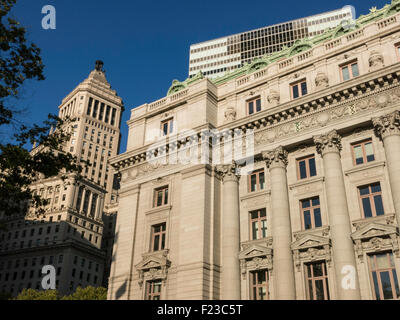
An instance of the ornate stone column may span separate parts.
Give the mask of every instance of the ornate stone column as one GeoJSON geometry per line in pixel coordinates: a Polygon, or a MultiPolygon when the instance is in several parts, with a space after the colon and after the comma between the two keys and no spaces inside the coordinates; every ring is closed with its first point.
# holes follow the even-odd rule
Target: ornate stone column
{"type": "Polygon", "coordinates": [[[389,176],[390,185],[391,185],[392,196],[396,213],[397,223],[400,224],[400,112],[398,110],[390,114],[377,118],[372,119],[376,134],[383,142],[384,146],[389,176]]]}
{"type": "Polygon", "coordinates": [[[360,300],[360,296],[359,281],[355,256],[354,245],[351,236],[351,223],[349,214],[343,173],[340,154],[341,148],[341,138],[335,130],[334,130],[325,135],[315,136],[314,139],[318,153],[322,156],[323,160],[325,180],[325,187],[327,199],[329,221],[330,227],[332,245],[333,261],[335,269],[336,281],[336,286],[339,300],[360,300]]]}
{"type": "Polygon", "coordinates": [[[222,300],[241,300],[240,275],[240,264],[239,260],[240,244],[240,219],[239,196],[239,169],[236,163],[234,162],[230,165],[220,165],[216,167],[216,171],[221,175],[223,182],[223,200],[222,223],[222,271],[221,282],[222,286],[221,295],[222,300]]]}
{"type": "Polygon", "coordinates": [[[288,153],[283,147],[279,147],[273,151],[263,152],[262,155],[270,172],[272,220],[273,254],[273,269],[276,297],[277,300],[295,300],[296,298],[294,267],[291,248],[292,238],[290,215],[290,210],[286,169],[288,161],[287,159],[288,153]]]}

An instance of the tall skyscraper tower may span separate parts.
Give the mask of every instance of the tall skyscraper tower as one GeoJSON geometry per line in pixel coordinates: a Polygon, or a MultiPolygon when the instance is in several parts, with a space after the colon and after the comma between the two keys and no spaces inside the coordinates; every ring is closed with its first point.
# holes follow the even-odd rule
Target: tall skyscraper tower
{"type": "MultiPolygon", "coordinates": [[[[119,148],[121,115],[124,109],[123,102],[107,81],[102,61],[96,61],[95,69],[90,73],[88,78],[81,83],[64,99],[59,107],[59,117],[73,119],[70,129],[71,137],[64,149],[81,160],[89,162],[80,175],[77,173],[69,174],[65,180],[58,177],[37,181],[30,188],[49,202],[42,213],[31,207],[26,217],[5,217],[7,230],[0,233],[0,291],[15,295],[24,288],[40,289],[42,277],[41,270],[44,265],[54,265],[57,273],[57,289],[64,294],[71,292],[79,286],[97,286],[102,285],[104,265],[106,254],[100,249],[104,231],[103,214],[104,205],[111,200],[113,184],[113,173],[107,159],[118,154],[119,148]]],[[[40,153],[40,146],[31,151],[40,153]]]]}

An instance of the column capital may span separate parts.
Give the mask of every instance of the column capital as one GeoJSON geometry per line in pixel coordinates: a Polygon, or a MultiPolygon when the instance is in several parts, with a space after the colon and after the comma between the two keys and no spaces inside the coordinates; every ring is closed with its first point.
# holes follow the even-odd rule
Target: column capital
{"type": "Polygon", "coordinates": [[[224,182],[226,181],[233,180],[238,181],[240,177],[240,169],[238,165],[235,161],[232,161],[232,164],[224,165],[218,165],[215,167],[215,171],[219,174],[224,182]]]}
{"type": "Polygon", "coordinates": [[[264,161],[266,162],[266,166],[269,168],[280,167],[284,167],[285,169],[288,163],[288,152],[281,146],[271,151],[268,151],[262,152],[262,156],[264,161]]]}
{"type": "Polygon", "coordinates": [[[396,111],[386,115],[380,117],[372,118],[372,120],[374,127],[376,136],[383,140],[385,137],[393,135],[400,135],[400,111],[396,109],[396,111]]]}
{"type": "Polygon", "coordinates": [[[313,139],[318,153],[323,156],[327,153],[333,152],[340,153],[342,149],[341,138],[341,137],[337,132],[336,130],[333,130],[328,133],[324,135],[322,135],[314,136],[313,139]]]}

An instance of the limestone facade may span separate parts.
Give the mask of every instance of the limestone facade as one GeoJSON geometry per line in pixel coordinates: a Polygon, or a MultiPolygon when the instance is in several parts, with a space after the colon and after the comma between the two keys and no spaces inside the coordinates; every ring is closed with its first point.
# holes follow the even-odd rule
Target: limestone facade
{"type": "Polygon", "coordinates": [[[294,44],[285,58],[249,70],[247,74],[222,81],[199,78],[180,88],[177,82],[175,93],[155,102],[131,109],[127,152],[110,160],[121,179],[113,256],[108,293],[109,299],[361,299],[399,299],[400,252],[399,248],[400,192],[400,1],[393,1],[390,5],[360,18],[352,29],[336,29],[335,35],[309,47],[305,41],[294,44]],[[254,130],[254,169],[249,171],[237,161],[226,163],[171,163],[174,152],[186,154],[201,144],[209,143],[204,130],[216,130],[217,148],[222,148],[238,129],[242,134],[254,130]],[[260,108],[250,109],[249,102],[260,100],[260,108]],[[153,163],[154,156],[167,161],[153,163]]]}

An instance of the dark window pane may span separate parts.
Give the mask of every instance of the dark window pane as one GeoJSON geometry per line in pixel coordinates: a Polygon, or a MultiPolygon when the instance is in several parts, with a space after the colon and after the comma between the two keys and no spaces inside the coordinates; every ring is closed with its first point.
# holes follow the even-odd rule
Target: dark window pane
{"type": "Polygon", "coordinates": [[[169,124],[165,123],[163,125],[163,133],[164,135],[168,135],[168,125],[169,124]]]}
{"type": "Polygon", "coordinates": [[[396,299],[397,298],[400,296],[400,292],[398,282],[397,274],[395,269],[393,269],[393,276],[395,287],[396,295],[397,295],[396,299]]]}
{"type": "Polygon", "coordinates": [[[380,295],[379,287],[378,282],[377,276],[376,272],[372,272],[373,280],[374,284],[374,288],[376,297],[377,300],[381,300],[380,295]]]}
{"type": "Polygon", "coordinates": [[[381,187],[379,183],[377,184],[375,184],[371,186],[372,193],[381,192],[381,187]]]}
{"type": "Polygon", "coordinates": [[[154,240],[154,245],[153,249],[154,251],[158,251],[159,249],[159,235],[155,235],[154,240]]]}
{"type": "Polygon", "coordinates": [[[258,237],[258,221],[253,221],[252,224],[252,234],[253,240],[256,240],[258,237]]]}
{"type": "Polygon", "coordinates": [[[392,285],[391,285],[389,272],[387,271],[383,272],[380,272],[381,283],[384,299],[393,299],[392,285]]]}
{"type": "Polygon", "coordinates": [[[322,222],[321,217],[320,208],[316,208],[314,211],[314,217],[315,223],[315,227],[320,227],[322,226],[322,222]]]}
{"type": "Polygon", "coordinates": [[[314,277],[324,276],[323,275],[323,264],[321,263],[317,263],[313,264],[313,273],[314,277]]]}
{"type": "Polygon", "coordinates": [[[323,280],[317,280],[315,281],[316,293],[316,300],[324,300],[325,296],[324,295],[323,280]]]}
{"type": "Polygon", "coordinates": [[[256,102],[256,111],[259,112],[261,111],[261,99],[258,99],[256,102]]]}
{"type": "Polygon", "coordinates": [[[310,200],[302,200],[302,208],[309,208],[310,206],[310,200]]]}
{"type": "Polygon", "coordinates": [[[314,300],[313,287],[313,285],[312,280],[309,280],[308,282],[309,292],[310,300],[314,300]]]}
{"type": "Polygon", "coordinates": [[[312,206],[316,206],[320,205],[319,197],[312,199],[312,206]]]}
{"type": "Polygon", "coordinates": [[[265,177],[264,172],[262,172],[259,174],[260,188],[262,190],[264,189],[265,181],[265,177]]]}
{"type": "Polygon", "coordinates": [[[299,96],[299,90],[298,85],[296,85],[292,87],[293,94],[293,98],[298,98],[299,96]]]}
{"type": "Polygon", "coordinates": [[[308,210],[304,211],[304,226],[306,230],[310,229],[312,228],[310,212],[311,211],[308,210]]]}
{"type": "Polygon", "coordinates": [[[252,102],[250,102],[249,105],[248,109],[249,107],[249,114],[253,114],[254,112],[254,103],[252,102]]]}
{"type": "Polygon", "coordinates": [[[310,160],[309,158],[309,164],[310,176],[313,177],[311,176],[316,176],[316,169],[315,158],[311,158],[310,160]]]}
{"type": "Polygon", "coordinates": [[[369,187],[367,186],[368,187],[363,187],[359,188],[360,192],[360,195],[367,195],[371,192],[369,192],[369,187]]]}
{"type": "Polygon", "coordinates": [[[299,162],[300,178],[301,179],[307,178],[306,163],[306,161],[304,160],[299,162]]]}
{"type": "Polygon", "coordinates": [[[265,220],[261,221],[262,231],[261,229],[262,233],[262,237],[265,238],[267,237],[267,222],[268,221],[265,220]]]}
{"type": "Polygon", "coordinates": [[[381,196],[380,195],[376,195],[375,197],[374,195],[374,199],[375,205],[376,215],[384,215],[384,210],[381,196]]]}
{"type": "Polygon", "coordinates": [[[251,192],[257,191],[256,190],[256,184],[257,178],[255,174],[254,173],[251,177],[251,192]]]}
{"type": "Polygon", "coordinates": [[[165,193],[164,202],[165,205],[168,204],[168,189],[165,189],[165,193]]]}
{"type": "Polygon", "coordinates": [[[307,93],[307,86],[306,82],[302,82],[301,85],[301,87],[302,95],[306,95],[307,93]]]}
{"type": "Polygon", "coordinates": [[[372,211],[371,207],[370,200],[369,198],[364,198],[362,199],[364,215],[366,217],[372,217],[372,211]]]}
{"type": "Polygon", "coordinates": [[[157,206],[161,206],[162,204],[162,195],[163,195],[162,191],[158,191],[157,194],[157,206]]]}

